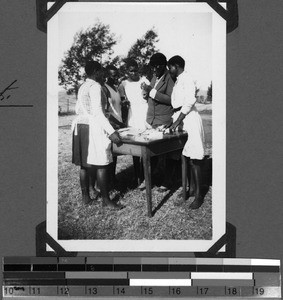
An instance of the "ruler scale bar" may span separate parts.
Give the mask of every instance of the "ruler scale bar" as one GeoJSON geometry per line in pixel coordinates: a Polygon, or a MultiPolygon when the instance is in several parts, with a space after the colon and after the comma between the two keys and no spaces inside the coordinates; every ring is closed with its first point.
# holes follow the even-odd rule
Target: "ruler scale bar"
{"type": "Polygon", "coordinates": [[[226,272],[251,272],[251,266],[249,265],[237,265],[239,266],[232,264],[234,265],[224,265],[223,267],[223,271],[226,272]]]}
{"type": "Polygon", "coordinates": [[[3,278],[2,291],[5,299],[25,297],[25,300],[29,298],[42,300],[47,299],[58,299],[65,296],[79,297],[82,299],[100,297],[121,297],[141,297],[145,298],[156,297],[171,299],[194,297],[202,298],[209,297],[217,297],[228,298],[232,297],[253,298],[281,298],[281,283],[280,260],[244,259],[195,258],[157,257],[31,257],[5,257],[2,261],[3,278]]]}
{"type": "Polygon", "coordinates": [[[6,271],[32,271],[32,265],[30,264],[11,264],[7,265],[4,265],[4,266],[3,270],[6,271]]]}
{"type": "Polygon", "coordinates": [[[95,265],[93,264],[91,265],[87,264],[86,267],[86,271],[99,271],[103,272],[110,271],[110,272],[114,271],[114,266],[112,265],[105,264],[107,265],[99,264],[95,265]]]}
{"type": "Polygon", "coordinates": [[[122,271],[136,271],[140,272],[141,270],[141,265],[133,264],[116,264],[114,265],[114,269],[115,273],[117,270],[117,272],[122,271]]]}
{"type": "Polygon", "coordinates": [[[46,278],[55,279],[59,278],[64,279],[65,277],[65,272],[40,272],[25,272],[27,271],[21,272],[15,272],[7,271],[9,272],[4,271],[3,274],[3,279],[28,279],[35,278],[33,279],[46,278]]]}
{"type": "Polygon", "coordinates": [[[186,272],[184,271],[191,272],[196,272],[196,265],[182,265],[176,264],[174,265],[169,265],[169,272],[186,272]]]}
{"type": "Polygon", "coordinates": [[[33,271],[58,271],[57,264],[34,264],[32,265],[33,267],[33,271]]]}
{"type": "Polygon", "coordinates": [[[223,272],[215,273],[217,272],[207,273],[202,272],[196,273],[198,272],[195,272],[191,273],[191,279],[228,279],[226,280],[233,279],[253,279],[253,273],[237,273],[223,272]]]}
{"type": "Polygon", "coordinates": [[[192,286],[192,280],[190,279],[130,279],[130,286],[192,286]]]}
{"type": "Polygon", "coordinates": [[[192,280],[192,285],[195,286],[254,286],[255,284],[254,280],[226,280],[208,279],[195,279],[197,280],[192,280]]]}
{"type": "Polygon", "coordinates": [[[91,286],[33,286],[21,287],[7,286],[3,288],[3,293],[4,297],[27,296],[37,296],[39,299],[43,296],[72,296],[93,297],[114,296],[149,296],[164,296],[171,297],[169,296],[182,297],[194,297],[201,296],[205,297],[210,296],[221,297],[236,296],[241,297],[268,298],[272,297],[279,298],[280,292],[280,287],[245,287],[237,286],[233,287],[217,286],[206,286],[196,287],[188,286],[184,287],[172,286],[168,287],[160,286],[126,287],[120,286],[109,287],[91,286]]]}
{"type": "Polygon", "coordinates": [[[230,258],[188,258],[172,257],[168,258],[152,257],[145,258],[137,257],[99,257],[95,256],[91,257],[38,257],[13,256],[3,257],[2,262],[4,264],[47,264],[68,263],[73,264],[77,263],[82,264],[126,264],[167,264],[171,265],[176,264],[183,264],[200,265],[204,264],[219,265],[241,265],[280,266],[280,260],[276,259],[252,259],[230,258]]]}
{"type": "Polygon", "coordinates": [[[83,279],[81,278],[104,279],[127,279],[128,277],[128,273],[126,272],[66,272],[65,277],[66,278],[68,279],[73,278],[78,278],[83,279]]]}
{"type": "Polygon", "coordinates": [[[58,271],[85,271],[86,269],[84,264],[69,264],[63,265],[65,264],[59,264],[58,267],[58,271]]]}
{"type": "Polygon", "coordinates": [[[190,279],[191,277],[191,273],[189,272],[173,272],[175,273],[169,272],[129,272],[128,274],[128,278],[131,279],[190,279]]]}
{"type": "Polygon", "coordinates": [[[4,279],[4,285],[10,285],[8,286],[14,285],[18,286],[31,285],[81,285],[107,285],[105,286],[113,285],[111,286],[118,285],[129,285],[129,279],[82,279],[78,278],[74,279],[63,279],[57,278],[59,279],[4,279]]]}
{"type": "Polygon", "coordinates": [[[279,260],[265,259],[251,259],[251,265],[254,266],[275,266],[279,267],[280,266],[280,262],[279,260]]]}
{"type": "Polygon", "coordinates": [[[281,269],[277,266],[251,266],[251,271],[254,272],[265,272],[265,273],[269,272],[273,272],[278,273],[280,270],[281,269]]]}
{"type": "Polygon", "coordinates": [[[255,281],[257,286],[265,286],[263,285],[270,286],[280,286],[280,276],[277,275],[279,274],[273,273],[255,273],[254,276],[255,281]]]}

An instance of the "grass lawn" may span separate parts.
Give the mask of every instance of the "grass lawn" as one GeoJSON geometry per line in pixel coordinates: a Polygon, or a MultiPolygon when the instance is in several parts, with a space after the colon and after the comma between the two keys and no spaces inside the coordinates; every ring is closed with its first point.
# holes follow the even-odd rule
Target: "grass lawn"
{"type": "MultiPolygon", "coordinates": [[[[58,239],[98,239],[117,240],[122,239],[153,240],[157,239],[172,240],[176,239],[181,240],[212,239],[212,231],[211,179],[209,180],[211,170],[204,165],[204,179],[206,183],[206,192],[204,204],[197,210],[192,210],[188,208],[194,198],[190,198],[183,203],[180,175],[175,190],[162,192],[155,186],[152,191],[152,199],[154,215],[151,219],[147,215],[147,204],[145,190],[139,190],[133,182],[132,156],[119,156],[116,171],[118,183],[116,190],[111,192],[111,196],[127,207],[122,210],[118,211],[102,207],[101,199],[88,206],[82,205],[79,178],[79,168],[71,163],[71,149],[72,144],[71,123],[74,117],[73,115],[59,116],[59,122],[58,185],[58,239]]],[[[205,128],[206,138],[206,162],[211,162],[211,112],[204,110],[201,114],[205,128]]]]}

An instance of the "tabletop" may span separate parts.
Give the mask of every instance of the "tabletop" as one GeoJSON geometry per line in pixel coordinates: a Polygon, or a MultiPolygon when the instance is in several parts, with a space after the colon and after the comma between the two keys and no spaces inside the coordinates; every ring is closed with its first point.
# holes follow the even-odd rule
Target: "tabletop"
{"type": "Polygon", "coordinates": [[[126,129],[119,130],[120,135],[123,143],[126,144],[139,145],[143,146],[147,146],[151,145],[165,141],[167,142],[171,141],[182,140],[187,138],[187,132],[183,131],[177,131],[173,133],[164,133],[161,131],[139,131],[134,129],[128,128],[124,128],[126,129]]]}

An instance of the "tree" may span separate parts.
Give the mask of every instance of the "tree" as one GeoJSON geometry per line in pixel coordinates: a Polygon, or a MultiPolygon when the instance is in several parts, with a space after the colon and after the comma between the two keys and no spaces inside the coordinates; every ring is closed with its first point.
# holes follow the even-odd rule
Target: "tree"
{"type": "Polygon", "coordinates": [[[198,92],[201,90],[195,86],[195,98],[199,97],[198,96],[198,92]]]}
{"type": "Polygon", "coordinates": [[[147,66],[150,58],[153,54],[159,51],[156,47],[157,46],[155,44],[159,41],[157,31],[153,28],[149,30],[140,38],[132,45],[124,61],[126,64],[129,59],[134,58],[137,62],[139,64],[141,73],[147,74],[149,71],[147,66]]]}
{"type": "Polygon", "coordinates": [[[212,99],[212,81],[209,87],[208,86],[207,95],[207,101],[210,101],[211,103],[212,99]]]}
{"type": "Polygon", "coordinates": [[[84,74],[83,67],[86,61],[91,60],[96,60],[101,62],[103,58],[103,60],[107,60],[109,61],[113,52],[112,48],[117,42],[115,35],[110,32],[110,26],[102,23],[99,21],[92,27],[90,27],[85,30],[80,30],[75,34],[73,43],[69,50],[66,53],[59,68],[58,77],[60,86],[61,84],[68,92],[77,92],[80,84],[83,79],[84,74]]]}
{"type": "Polygon", "coordinates": [[[117,68],[121,68],[120,67],[123,63],[123,57],[120,55],[116,55],[114,58],[107,62],[107,64],[110,64],[116,66],[117,68]]]}

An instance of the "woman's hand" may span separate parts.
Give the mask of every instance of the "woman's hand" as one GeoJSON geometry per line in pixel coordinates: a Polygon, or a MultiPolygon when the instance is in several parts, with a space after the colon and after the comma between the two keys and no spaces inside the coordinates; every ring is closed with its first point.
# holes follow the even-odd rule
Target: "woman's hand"
{"type": "Polygon", "coordinates": [[[130,106],[130,101],[129,101],[125,99],[126,100],[122,100],[121,102],[121,106],[124,107],[129,108],[130,106]]]}
{"type": "Polygon", "coordinates": [[[169,127],[169,131],[175,132],[178,126],[180,125],[181,121],[177,120],[169,127]]]}
{"type": "Polygon", "coordinates": [[[118,132],[116,131],[110,135],[109,138],[110,140],[118,146],[121,146],[122,145],[122,141],[120,136],[118,132]]]}
{"type": "Polygon", "coordinates": [[[177,120],[171,125],[170,124],[169,131],[171,132],[175,132],[177,128],[182,122],[186,116],[186,115],[181,112],[177,120]]]}
{"type": "Polygon", "coordinates": [[[147,83],[142,82],[144,83],[141,83],[141,89],[142,89],[147,93],[149,94],[152,89],[152,87],[151,86],[146,84],[147,83]]]}

